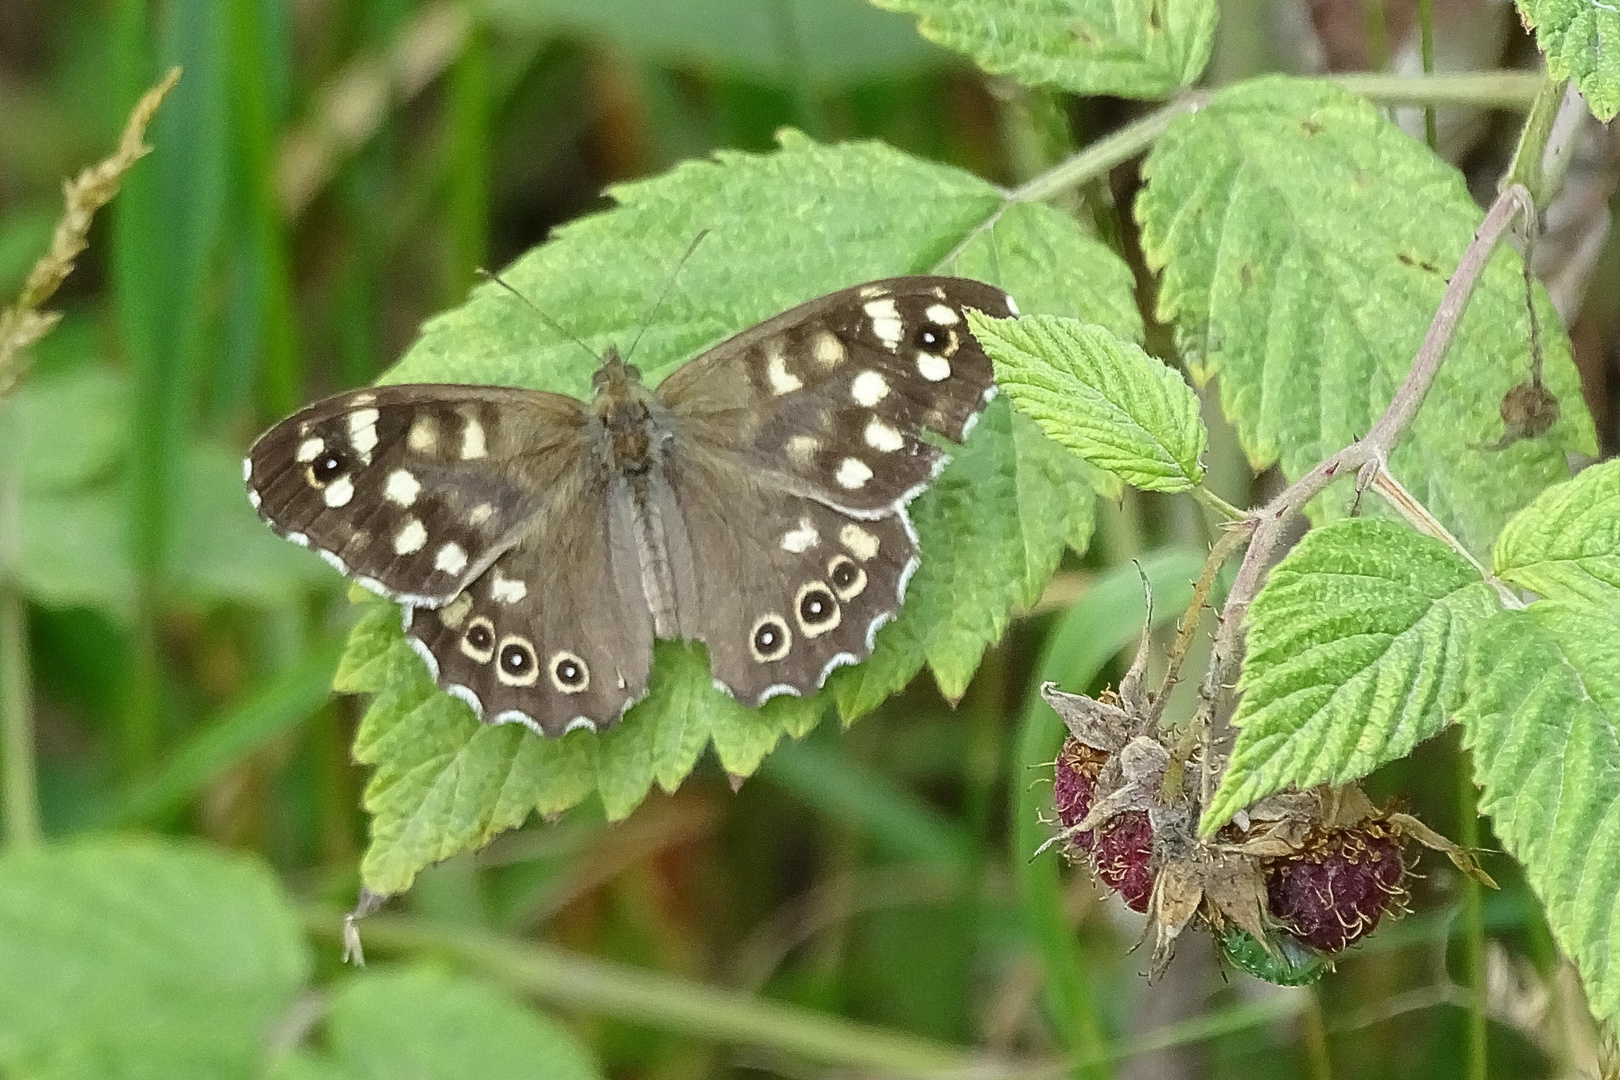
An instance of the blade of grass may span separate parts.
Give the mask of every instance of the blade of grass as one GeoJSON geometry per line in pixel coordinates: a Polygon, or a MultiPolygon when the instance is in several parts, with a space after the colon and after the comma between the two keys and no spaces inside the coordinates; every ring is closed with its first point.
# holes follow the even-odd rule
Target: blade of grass
{"type": "MultiPolygon", "coordinates": [[[[1013,849],[1009,855],[1018,884],[1027,931],[1040,956],[1045,973],[1049,1005],[1059,1036],[1084,1076],[1106,1076],[1106,1038],[1099,1008],[1079,959],[1074,929],[1064,915],[1059,867],[1055,852],[1031,859],[1050,831],[1040,820],[1049,803],[1047,786],[1036,782],[1041,770],[1055,760],[1064,736],[1063,724],[1039,696],[1039,686],[1048,680],[1078,691],[1092,684],[1110,659],[1141,633],[1143,606],[1141,579],[1135,564],[1126,564],[1102,574],[1073,606],[1060,616],[1048,636],[1019,723],[1018,749],[1011,804],[1013,849]]],[[[1140,564],[1153,589],[1155,622],[1173,621],[1190,600],[1193,579],[1198,575],[1204,559],[1198,551],[1177,548],[1159,551],[1144,558],[1140,564]]]]}
{"type": "Polygon", "coordinates": [[[485,263],[488,247],[488,211],[490,190],[490,132],[492,112],[488,32],[475,19],[469,27],[461,53],[450,73],[447,108],[449,154],[449,223],[450,237],[445,301],[452,304],[459,303],[476,280],[476,270],[485,263]]]}
{"type": "Polygon", "coordinates": [[[96,825],[117,827],[159,818],[179,808],[200,793],[214,778],[309,718],[331,697],[331,684],[342,650],[340,643],[330,641],[311,650],[303,659],[281,672],[198,731],[171,756],[159,772],[112,807],[96,825]]]}
{"type": "Polygon", "coordinates": [[[963,868],[969,864],[972,842],[952,821],[837,747],[812,740],[782,743],[761,765],[760,775],[825,816],[841,823],[895,856],[963,868]]]}
{"type": "MultiPolygon", "coordinates": [[[[0,786],[3,790],[3,820],[6,848],[26,848],[38,845],[41,836],[35,767],[34,723],[26,619],[26,603],[13,578],[19,547],[21,485],[14,453],[0,454],[0,769],[0,786]]],[[[10,449],[0,444],[0,451],[10,449]]]]}
{"type": "MultiPolygon", "coordinates": [[[[1422,70],[1425,75],[1432,75],[1434,70],[1433,6],[1431,0],[1418,0],[1418,11],[1420,30],[1420,45],[1422,70]]],[[[1426,143],[1431,150],[1437,150],[1438,142],[1435,106],[1431,104],[1425,107],[1424,114],[1426,143]]]]}

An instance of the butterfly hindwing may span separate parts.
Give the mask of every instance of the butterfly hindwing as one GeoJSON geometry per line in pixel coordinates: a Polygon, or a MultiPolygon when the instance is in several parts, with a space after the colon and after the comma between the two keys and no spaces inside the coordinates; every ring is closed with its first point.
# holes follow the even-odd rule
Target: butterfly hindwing
{"type": "Polygon", "coordinates": [[[696,440],[731,449],[790,489],[867,518],[880,516],[916,495],[936,475],[945,453],[922,437],[927,430],[954,441],[963,439],[994,392],[992,363],[967,328],[966,312],[970,307],[998,317],[1016,313],[1010,298],[998,288],[965,278],[907,277],[872,282],[810,301],[723,342],[669,376],[656,391],[696,440]]]}
{"type": "Polygon", "coordinates": [[[744,463],[699,447],[677,447],[670,481],[690,552],[694,586],[676,588],[688,610],[679,612],[682,632],[707,643],[713,679],[740,701],[753,706],[779,693],[806,694],[818,690],[835,667],[862,661],[870,654],[876,632],[900,607],[908,580],[917,566],[916,540],[903,507],[878,519],[857,519],[806,496],[794,495],[758,478],[744,463]]]}
{"type": "Polygon", "coordinates": [[[603,730],[646,693],[652,646],[651,621],[638,578],[614,571],[605,487],[589,460],[581,459],[579,480],[560,485],[567,493],[536,516],[520,543],[504,553],[460,594],[437,610],[406,610],[406,637],[429,666],[440,686],[469,703],[482,720],[495,723],[520,722],[542,735],[558,736],[578,725],[603,730]]]}
{"type": "Polygon", "coordinates": [[[576,457],[583,440],[584,405],[570,398],[520,389],[445,385],[395,385],[342,394],[312,405],[271,428],[254,445],[244,465],[250,500],[273,529],[291,541],[313,548],[341,571],[384,594],[417,605],[436,605],[448,600],[523,534],[528,520],[544,506],[558,470],[576,457]]]}

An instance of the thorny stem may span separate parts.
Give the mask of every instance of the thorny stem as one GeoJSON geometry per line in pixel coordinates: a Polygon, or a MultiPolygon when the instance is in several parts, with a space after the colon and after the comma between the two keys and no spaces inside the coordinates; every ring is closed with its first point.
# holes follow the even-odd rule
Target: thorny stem
{"type": "Polygon", "coordinates": [[[1213,718],[1224,688],[1234,681],[1242,658],[1243,624],[1249,607],[1263,583],[1274,554],[1294,516],[1342,475],[1354,475],[1370,463],[1382,466],[1415,417],[1435,379],[1479,279],[1493,251],[1518,214],[1534,221],[1535,209],[1527,188],[1517,183],[1505,188],[1493,203],[1454,272],[1411,367],[1388,407],[1365,436],[1324,460],[1255,513],[1253,534],[1223,609],[1195,723],[1211,732],[1203,747],[1201,801],[1207,808],[1219,767],[1214,758],[1213,718]]]}

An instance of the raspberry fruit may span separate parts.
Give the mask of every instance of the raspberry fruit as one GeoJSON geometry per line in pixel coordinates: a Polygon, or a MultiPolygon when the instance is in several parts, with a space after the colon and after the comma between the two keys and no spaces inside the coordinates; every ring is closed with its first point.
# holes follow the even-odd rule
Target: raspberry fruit
{"type": "Polygon", "coordinates": [[[1325,830],[1313,834],[1297,854],[1266,860],[1267,892],[1271,913],[1289,933],[1320,952],[1338,953],[1373,930],[1392,901],[1405,897],[1403,883],[1407,870],[1402,853],[1399,833],[1382,821],[1370,820],[1352,828],[1325,830]]]}
{"type": "Polygon", "coordinates": [[[1118,891],[1127,906],[1138,912],[1146,912],[1155,877],[1150,867],[1154,835],[1147,811],[1133,810],[1118,814],[1098,829],[1094,850],[1094,859],[1097,877],[1105,884],[1118,891]]]}
{"type": "MultiPolygon", "coordinates": [[[[1060,822],[1067,829],[1071,829],[1085,818],[1093,804],[1098,775],[1108,756],[1070,737],[1065,742],[1057,761],[1054,776],[1054,804],[1060,822]]],[[[1067,839],[1071,847],[1088,853],[1094,850],[1095,838],[1091,831],[1070,835],[1067,839]]]]}

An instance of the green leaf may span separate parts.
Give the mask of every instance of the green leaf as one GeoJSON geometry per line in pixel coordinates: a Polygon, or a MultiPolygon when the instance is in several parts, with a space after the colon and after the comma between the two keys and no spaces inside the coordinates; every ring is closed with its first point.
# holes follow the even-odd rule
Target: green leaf
{"type": "Polygon", "coordinates": [[[921,562],[899,617],[879,632],[875,654],[861,666],[838,671],[829,682],[846,721],[862,715],[905,686],[926,661],[944,697],[954,701],[962,696],[986,647],[1002,638],[1013,609],[1034,603],[1068,545],[1083,549],[1093,528],[1093,495],[1085,465],[1042,434],[1033,422],[997,400],[984,413],[973,438],[915,508],[913,516],[921,538],[921,562]]]}
{"type": "Polygon", "coordinates": [[[1241,699],[1232,722],[1239,730],[1227,772],[1200,825],[1209,833],[1243,807],[1282,788],[1347,783],[1400,756],[1439,730],[1458,704],[1469,633],[1499,608],[1493,591],[1469,563],[1441,542],[1389,521],[1353,519],[1311,531],[1274,569],[1250,609],[1246,628],[1247,654],[1238,685],[1241,699]]]}
{"type": "Polygon", "coordinates": [[[1518,6],[1525,23],[1535,30],[1538,45],[1545,55],[1549,75],[1554,78],[1573,78],[1596,119],[1607,122],[1620,112],[1620,40],[1620,8],[1600,0],[1519,0],[1518,6]]]}
{"type": "Polygon", "coordinates": [[[1184,492],[1199,483],[1204,473],[1199,459],[1208,441],[1196,396],[1177,371],[1105,329],[1073,319],[1053,316],[996,319],[969,312],[971,330],[995,362],[997,382],[1015,404],[1051,438],[1097,466],[1140,488],[1168,492],[1184,492]]]}
{"type": "Polygon", "coordinates": [[[790,83],[806,78],[816,85],[834,87],[864,80],[890,80],[938,63],[947,57],[918,36],[907,20],[875,9],[859,0],[658,0],[480,0],[479,5],[492,24],[513,33],[572,31],[609,42],[619,50],[657,61],[726,70],[751,77],[790,83]]]}
{"type": "MultiPolygon", "coordinates": [[[[1206,108],[1173,123],[1144,164],[1149,183],[1136,205],[1147,260],[1163,273],[1157,313],[1177,325],[1179,345],[1200,381],[1219,375],[1222,403],[1257,469],[1279,462],[1290,481],[1369,430],[1406,374],[1452,273],[1482,217],[1460,173],[1389,122],[1378,108],[1325,82],[1266,78],[1223,89],[1206,108]]],[[[1561,419],[1545,436],[1491,451],[1502,432],[1500,399],[1529,374],[1529,327],[1519,256],[1504,244],[1488,264],[1425,405],[1391,460],[1392,471],[1471,551],[1484,552],[1513,512],[1568,473],[1566,452],[1596,453],[1595,437],[1563,331],[1543,291],[1537,291],[1547,387],[1561,400],[1561,419]]],[[[1348,490],[1310,507],[1317,521],[1344,515],[1348,490]]]]}
{"type": "Polygon", "coordinates": [[[108,368],[93,366],[58,374],[38,374],[23,383],[0,414],[0,446],[16,448],[21,485],[26,493],[37,494],[66,490],[108,477],[128,446],[127,379],[108,368]]]}
{"type": "Polygon", "coordinates": [[[1500,577],[1552,599],[1576,600],[1620,610],[1620,459],[1589,467],[1574,478],[1549,489],[1510,521],[1497,540],[1493,554],[1494,572],[1500,577]]]}
{"type": "MultiPolygon", "coordinates": [[[[572,223],[502,272],[507,281],[596,349],[631,343],[693,236],[709,229],[643,337],[634,360],[653,382],[705,347],[807,298],[872,278],[927,271],[971,236],[950,269],[998,283],[1037,309],[1087,318],[1131,338],[1142,333],[1129,270],[1117,256],[1049,206],[1014,206],[980,232],[1005,206],[999,189],[972,176],[871,142],[823,147],[789,132],[779,153],[721,153],[715,161],[687,162],[662,177],[615,188],[618,208],[572,223]]],[[[559,811],[598,791],[610,816],[626,815],[654,784],[675,788],[710,743],[728,772],[747,776],[783,735],[800,735],[821,718],[827,697],[773,700],[760,710],[740,709],[713,689],[702,650],[660,644],[649,694],[612,733],[543,740],[516,729],[482,728],[462,704],[437,692],[404,641],[392,606],[366,616],[356,629],[336,685],[375,694],[357,739],[356,756],[377,768],[365,800],[376,819],[363,873],[368,887],[383,894],[407,888],[418,869],[519,824],[530,810],[559,811]]],[[[846,718],[867,711],[929,664],[946,693],[960,695],[985,648],[1004,631],[1012,605],[1033,602],[1068,543],[1082,547],[1090,535],[1093,472],[1000,403],[994,403],[931,491],[911,505],[923,556],[900,616],[879,634],[877,652],[864,666],[839,671],[832,689],[846,718]]],[[[530,310],[500,288],[477,288],[467,303],[435,318],[385,381],[502,383],[583,395],[597,360],[546,329],[530,310]]]]}
{"type": "Polygon", "coordinates": [[[0,858],[0,1066],[7,1074],[56,1077],[251,1078],[268,1039],[306,979],[310,962],[300,926],[273,878],[255,862],[189,845],[97,839],[0,858]]]}
{"type": "Polygon", "coordinates": [[[1155,99],[1196,81],[1206,65],[1213,41],[1218,6],[1211,0],[1040,0],[873,0],[878,6],[919,15],[922,35],[946,47],[969,55],[988,72],[1011,75],[1028,85],[1051,85],[1079,93],[1155,99]]]}
{"type": "Polygon", "coordinates": [[[601,1075],[578,1042],[562,1026],[529,1009],[506,994],[484,984],[428,968],[396,972],[368,973],[351,979],[336,993],[326,1025],[331,1056],[354,1080],[397,1080],[416,1077],[450,1080],[593,1080],[601,1075]]]}
{"type": "Polygon", "coordinates": [[[1611,1020],[1620,1018],[1620,970],[1616,949],[1620,923],[1620,803],[1620,613],[1551,600],[1534,603],[1527,611],[1500,613],[1475,633],[1467,667],[1465,702],[1459,714],[1482,788],[1480,809],[1492,817],[1495,834],[1524,866],[1531,886],[1542,901],[1554,938],[1580,971],[1594,1015],[1611,1020]]]}

